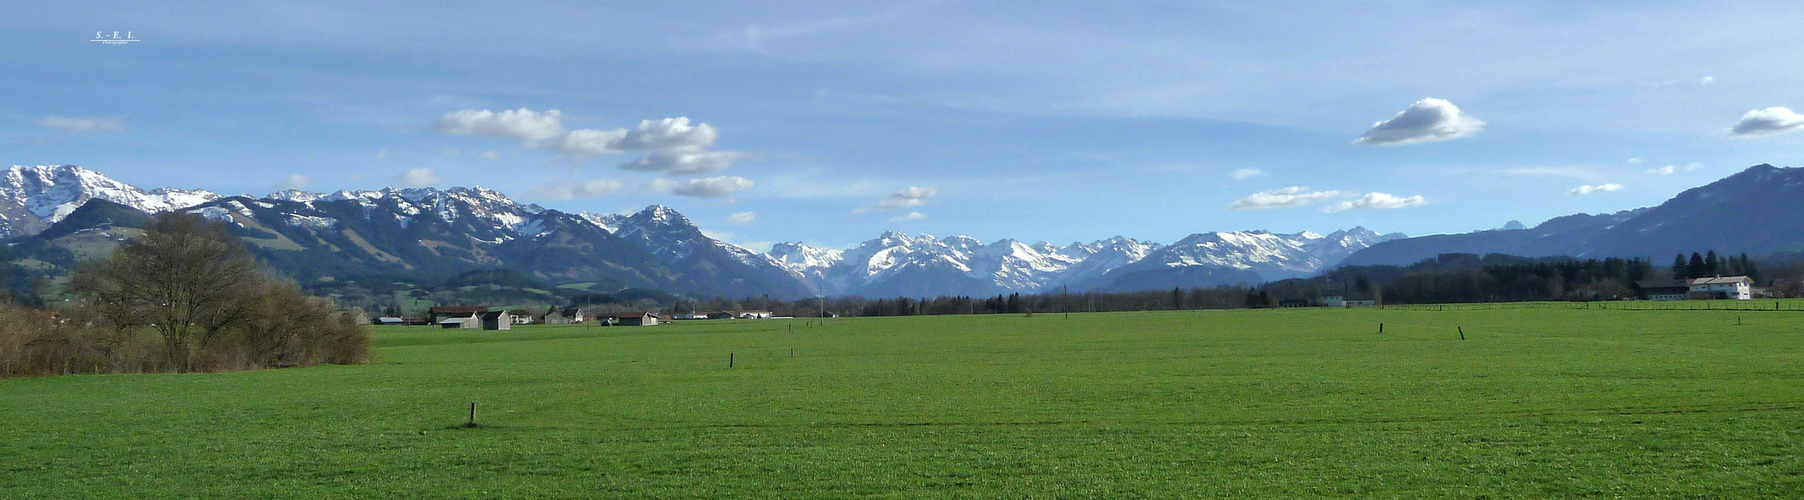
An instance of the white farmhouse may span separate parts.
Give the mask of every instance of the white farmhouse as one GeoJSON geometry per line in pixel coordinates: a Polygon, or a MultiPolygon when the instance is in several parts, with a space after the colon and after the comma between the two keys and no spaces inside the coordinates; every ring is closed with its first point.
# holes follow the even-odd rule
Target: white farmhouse
{"type": "Polygon", "coordinates": [[[1690,283],[1690,297],[1694,299],[1720,299],[1751,300],[1752,296],[1751,289],[1752,280],[1745,276],[1716,277],[1692,279],[1690,283]]]}

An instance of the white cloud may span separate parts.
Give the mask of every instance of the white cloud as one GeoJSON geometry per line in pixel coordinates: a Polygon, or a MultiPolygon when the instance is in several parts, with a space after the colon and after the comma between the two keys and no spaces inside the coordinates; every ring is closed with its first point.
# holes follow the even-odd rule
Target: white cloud
{"type": "Polygon", "coordinates": [[[1583,185],[1569,191],[1570,195],[1584,195],[1597,192],[1618,191],[1625,187],[1623,185],[1612,183],[1597,185],[1583,185]]]}
{"type": "Polygon", "coordinates": [[[1702,163],[1690,163],[1685,166],[1685,171],[1694,171],[1699,170],[1705,167],[1702,163]]]}
{"type": "Polygon", "coordinates": [[[425,187],[443,183],[445,179],[436,174],[431,168],[415,168],[407,171],[392,178],[392,181],[405,187],[425,187]]]}
{"type": "Polygon", "coordinates": [[[926,205],[926,200],[918,198],[891,198],[889,199],[880,200],[877,204],[864,211],[888,211],[922,206],[926,205]]]}
{"type": "Polygon", "coordinates": [[[1708,75],[1701,78],[1698,82],[1699,86],[1708,86],[1712,84],[1717,79],[1713,76],[1708,76],[1708,75]]]}
{"type": "Polygon", "coordinates": [[[597,129],[579,129],[572,131],[552,144],[553,148],[565,153],[582,157],[588,157],[603,154],[619,153],[620,151],[613,148],[613,144],[627,134],[626,129],[601,130],[597,129]]]}
{"type": "Polygon", "coordinates": [[[1804,115],[1801,115],[1786,107],[1771,107],[1767,108],[1748,111],[1730,131],[1730,136],[1749,137],[1777,134],[1794,131],[1804,128],[1804,115]]]}
{"type": "Polygon", "coordinates": [[[622,151],[634,150],[657,151],[698,151],[712,146],[718,137],[717,131],[710,125],[703,123],[691,126],[688,117],[663,118],[658,121],[642,120],[638,127],[625,133],[611,144],[612,149],[622,151]]]}
{"type": "Polygon", "coordinates": [[[623,188],[624,182],[616,180],[590,180],[588,181],[569,181],[550,183],[534,189],[531,194],[536,198],[547,199],[564,200],[597,198],[611,194],[623,188]]]}
{"type": "Polygon", "coordinates": [[[660,193],[669,193],[681,196],[701,198],[715,198],[749,189],[754,186],[754,182],[746,178],[734,176],[721,176],[680,181],[674,181],[662,178],[654,179],[646,185],[645,190],[660,193]]]}
{"type": "MultiPolygon", "coordinates": [[[[582,161],[601,155],[640,151],[647,152],[643,157],[617,165],[622,169],[671,175],[695,175],[716,172],[730,168],[736,160],[751,156],[743,152],[709,151],[720,135],[716,128],[706,123],[692,123],[688,117],[674,117],[657,120],[643,120],[634,128],[566,130],[559,110],[554,109],[541,112],[522,109],[498,111],[467,109],[446,113],[432,127],[442,133],[514,138],[523,141],[527,147],[550,149],[582,161]]],[[[480,156],[492,160],[500,158],[500,153],[490,150],[480,156]]]]}
{"type": "Polygon", "coordinates": [[[646,172],[659,172],[669,175],[692,175],[716,172],[732,167],[733,162],[748,155],[738,152],[716,151],[712,152],[654,152],[635,160],[620,164],[621,169],[646,172]]]}
{"type": "Polygon", "coordinates": [[[302,174],[293,174],[280,181],[274,186],[277,191],[293,189],[302,189],[311,184],[311,180],[309,176],[302,174]]]}
{"type": "Polygon", "coordinates": [[[756,213],[747,211],[749,212],[742,212],[734,213],[725,218],[725,221],[729,223],[739,225],[750,224],[756,220],[756,213]]]}
{"type": "Polygon", "coordinates": [[[494,150],[488,150],[480,155],[482,158],[490,160],[499,160],[502,156],[500,153],[494,150]]]}
{"type": "Polygon", "coordinates": [[[389,150],[385,148],[381,149],[374,155],[374,159],[378,161],[386,160],[389,154],[389,150]]]}
{"type": "Polygon", "coordinates": [[[38,122],[41,126],[69,134],[82,133],[121,131],[125,129],[125,123],[123,117],[83,118],[72,118],[57,116],[49,116],[38,122]]]}
{"type": "Polygon", "coordinates": [[[550,146],[564,153],[580,156],[590,156],[620,153],[630,151],[648,151],[674,157],[678,153],[702,153],[714,144],[719,135],[716,129],[705,123],[691,125],[688,117],[673,117],[656,121],[644,120],[634,129],[580,129],[571,131],[550,146]]]}
{"type": "Polygon", "coordinates": [[[875,211],[887,211],[924,206],[927,199],[937,196],[938,188],[915,186],[910,186],[902,190],[895,192],[880,200],[874,206],[858,208],[854,213],[861,213],[875,211]]]}
{"type": "Polygon", "coordinates": [[[1666,175],[1670,175],[1675,173],[1676,169],[1674,165],[1668,165],[1663,167],[1647,170],[1647,174],[1666,175]]]}
{"type": "Polygon", "coordinates": [[[916,212],[910,212],[906,214],[888,219],[891,222],[900,222],[920,220],[926,218],[926,215],[918,211],[916,212]]]}
{"type": "Polygon", "coordinates": [[[1397,145],[1439,141],[1470,136],[1482,131],[1485,122],[1463,114],[1459,108],[1446,100],[1427,98],[1415,103],[1389,120],[1378,122],[1353,143],[1358,144],[1381,145],[1397,145]]]}
{"type": "Polygon", "coordinates": [[[1253,168],[1241,168],[1233,171],[1230,175],[1237,180],[1242,180],[1254,177],[1261,176],[1265,174],[1262,170],[1253,168]]]}
{"type": "Polygon", "coordinates": [[[1371,192],[1350,201],[1345,201],[1323,208],[1323,213],[1332,213],[1353,210],[1376,209],[1394,209],[1428,204],[1426,199],[1420,195],[1405,197],[1401,197],[1379,192],[1371,192]]]}
{"type": "Polygon", "coordinates": [[[1635,158],[1629,158],[1626,163],[1634,164],[1638,164],[1643,162],[1642,158],[1637,157],[1633,157],[1635,158]]]}
{"type": "Polygon", "coordinates": [[[522,108],[517,110],[496,111],[467,109],[446,113],[432,126],[436,130],[447,134],[474,135],[513,138],[532,143],[566,135],[559,110],[553,109],[542,112],[522,108]]]}
{"type": "Polygon", "coordinates": [[[1343,196],[1340,191],[1313,191],[1300,185],[1280,189],[1255,193],[1230,204],[1228,208],[1235,210],[1258,210],[1287,207],[1298,207],[1343,196]]]}

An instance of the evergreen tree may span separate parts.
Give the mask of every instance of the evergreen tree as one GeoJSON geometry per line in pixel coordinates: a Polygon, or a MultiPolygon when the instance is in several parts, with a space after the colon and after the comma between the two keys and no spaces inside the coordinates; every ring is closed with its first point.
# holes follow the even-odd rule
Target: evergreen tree
{"type": "Polygon", "coordinates": [[[1685,257],[1682,253],[1676,255],[1673,263],[1671,267],[1671,274],[1673,279],[1683,279],[1689,277],[1689,269],[1685,257]]]}
{"type": "Polygon", "coordinates": [[[1690,278],[1700,278],[1708,275],[1708,271],[1707,264],[1702,255],[1698,254],[1697,252],[1693,252],[1688,263],[1686,276],[1690,278]]]}
{"type": "Polygon", "coordinates": [[[1744,253],[1739,256],[1742,261],[1742,274],[1748,277],[1756,283],[1760,283],[1759,273],[1754,262],[1744,253]]]}
{"type": "Polygon", "coordinates": [[[1713,249],[1708,251],[1704,259],[1706,264],[1706,271],[1703,276],[1714,276],[1722,274],[1724,271],[1720,257],[1713,249]]]}

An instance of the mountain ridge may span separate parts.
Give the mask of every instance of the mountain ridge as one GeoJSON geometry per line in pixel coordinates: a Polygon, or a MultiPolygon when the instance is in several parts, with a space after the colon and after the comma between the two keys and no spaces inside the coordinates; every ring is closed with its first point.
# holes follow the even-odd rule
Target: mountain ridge
{"type": "Polygon", "coordinates": [[[1502,229],[1402,239],[1373,245],[1348,257],[1342,265],[1406,265],[1444,253],[1505,254],[1527,257],[1566,256],[1584,258],[1651,258],[1660,263],[1674,255],[1711,250],[1729,254],[1748,253],[1757,255],[1804,250],[1804,218],[1794,215],[1804,210],[1804,168],[1782,168],[1762,163],[1703,186],[1688,189],[1657,206],[1599,214],[1578,214],[1556,217],[1527,229],[1502,229]]]}
{"type": "Polygon", "coordinates": [[[551,283],[572,283],[594,292],[646,287],[694,295],[769,295],[792,298],[821,294],[878,296],[971,295],[1048,291],[1055,288],[1126,289],[1153,283],[1198,286],[1278,279],[1308,273],[1334,263],[1351,252],[1391,237],[1358,227],[1329,234],[1246,231],[1195,233],[1175,247],[1122,236],[1063,245],[1005,238],[987,243],[965,235],[938,237],[888,231],[849,249],[814,248],[800,243],[779,243],[763,254],[710,237],[677,210],[656,203],[632,214],[571,213],[519,202],[486,187],[394,188],[316,192],[288,189],[258,197],[166,188],[145,191],[76,165],[13,168],[11,191],[0,192],[0,197],[35,218],[8,227],[15,241],[39,233],[52,240],[149,214],[176,209],[226,223],[265,262],[305,283],[416,277],[435,280],[492,267],[511,268],[551,283]],[[110,203],[53,231],[45,233],[95,198],[110,203]]]}

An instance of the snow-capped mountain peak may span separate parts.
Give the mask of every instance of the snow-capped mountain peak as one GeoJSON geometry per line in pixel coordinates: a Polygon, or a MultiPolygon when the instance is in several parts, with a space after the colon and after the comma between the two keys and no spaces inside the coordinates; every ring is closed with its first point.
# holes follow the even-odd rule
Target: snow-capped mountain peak
{"type": "Polygon", "coordinates": [[[191,206],[220,198],[217,194],[206,191],[164,188],[146,191],[91,170],[73,165],[45,166],[14,166],[0,174],[0,237],[11,237],[35,233],[61,220],[90,199],[99,198],[118,203],[149,213],[161,212],[191,206]]]}
{"type": "Polygon", "coordinates": [[[1196,267],[1225,269],[1275,279],[1306,275],[1336,262],[1352,251],[1388,239],[1361,227],[1325,235],[1308,231],[1291,234],[1256,231],[1196,233],[1170,246],[1119,236],[1087,243],[1077,241],[1062,247],[1044,241],[1033,243],[1007,238],[987,243],[962,235],[940,238],[889,231],[854,247],[835,253],[797,243],[776,244],[767,256],[800,274],[827,284],[830,293],[875,296],[907,295],[925,289],[938,293],[983,294],[1010,292],[1043,292],[1067,285],[1093,288],[1108,287],[1123,269],[1152,270],[1196,267]]]}
{"type": "Polygon", "coordinates": [[[304,203],[314,201],[323,198],[328,195],[323,193],[309,192],[296,189],[288,189],[271,193],[264,198],[268,199],[290,201],[304,203]]]}

